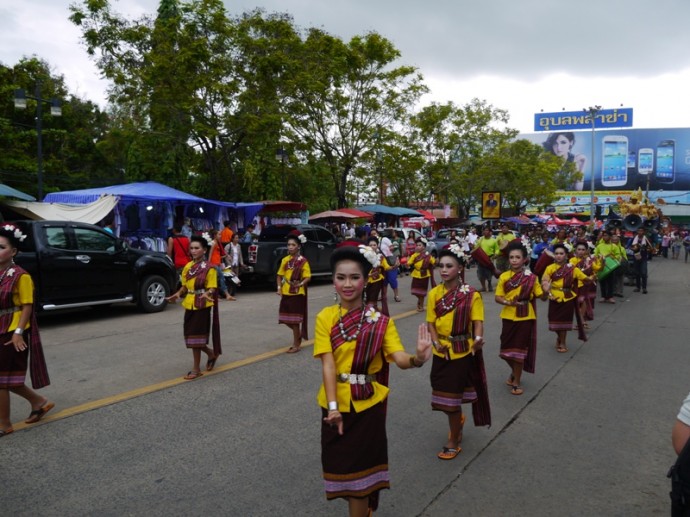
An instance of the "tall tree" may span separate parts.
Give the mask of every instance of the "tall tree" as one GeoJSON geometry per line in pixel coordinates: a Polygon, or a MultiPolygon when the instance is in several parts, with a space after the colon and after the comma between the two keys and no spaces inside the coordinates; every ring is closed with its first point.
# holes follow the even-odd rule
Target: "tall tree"
{"type": "Polygon", "coordinates": [[[448,202],[454,199],[458,205],[458,212],[467,216],[471,208],[480,197],[484,184],[480,169],[484,158],[498,146],[517,136],[517,131],[506,127],[509,117],[507,111],[496,108],[482,100],[475,99],[460,108],[451,102],[443,104],[434,103],[422,109],[410,119],[411,130],[414,140],[427,154],[422,176],[425,180],[429,199],[434,198],[448,202]]]}
{"type": "Polygon", "coordinates": [[[562,160],[551,153],[545,151],[541,145],[532,143],[527,140],[522,139],[514,141],[503,143],[496,147],[484,160],[480,170],[484,181],[483,185],[489,190],[497,190],[502,192],[503,207],[509,208],[514,215],[519,215],[527,205],[534,205],[541,206],[550,204],[555,196],[555,191],[573,180],[578,173],[574,167],[569,173],[563,170],[562,160]]]}
{"type": "Polygon", "coordinates": [[[295,139],[295,145],[305,153],[319,156],[328,164],[338,208],[347,205],[348,180],[366,152],[374,147],[376,131],[382,128],[392,128],[404,118],[408,111],[427,89],[422,82],[422,77],[415,68],[407,66],[393,67],[393,63],[400,57],[400,53],[390,41],[376,33],[353,37],[347,44],[321,30],[311,28],[292,64],[299,67],[286,84],[287,124],[295,139]]]}

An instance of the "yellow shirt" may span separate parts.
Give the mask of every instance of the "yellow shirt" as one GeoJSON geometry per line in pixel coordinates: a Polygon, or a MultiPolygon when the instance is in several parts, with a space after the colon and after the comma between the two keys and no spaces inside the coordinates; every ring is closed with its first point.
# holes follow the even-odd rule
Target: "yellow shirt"
{"type": "Polygon", "coordinates": [[[566,297],[563,290],[563,279],[554,280],[550,277],[561,267],[555,263],[548,266],[545,271],[543,277],[548,277],[551,281],[551,298],[558,302],[563,302],[568,301],[576,297],[575,290],[578,284],[578,281],[586,280],[588,277],[580,269],[573,267],[571,263],[567,263],[562,267],[571,267],[573,271],[573,277],[574,281],[572,287],[571,295],[566,297]]]}
{"type": "Polygon", "coordinates": [[[501,245],[505,242],[507,243],[510,242],[516,238],[513,233],[510,232],[506,234],[501,233],[500,232],[496,238],[495,238],[499,248],[499,250],[503,248],[501,245]]]}
{"type": "Polygon", "coordinates": [[[368,284],[371,284],[385,280],[384,279],[384,273],[392,269],[387,260],[383,255],[379,255],[380,261],[380,268],[376,274],[375,272],[376,270],[372,268],[369,275],[368,280],[368,284]]]}
{"type": "MultiPolygon", "coordinates": [[[[194,305],[195,293],[194,295],[196,277],[187,278],[187,273],[194,263],[195,262],[190,262],[183,268],[181,276],[182,283],[187,290],[187,292],[182,302],[183,307],[188,310],[200,310],[194,305]]],[[[208,290],[218,288],[216,269],[206,260],[206,264],[208,268],[204,289],[208,290]]],[[[210,307],[215,304],[211,301],[206,301],[204,309],[210,307]]]]}
{"type": "MultiPolygon", "coordinates": [[[[283,280],[281,287],[281,294],[284,296],[288,296],[305,295],[305,290],[303,286],[300,286],[297,293],[290,293],[290,283],[294,270],[288,267],[288,264],[292,257],[289,255],[282,259],[277,275],[283,278],[283,280]]],[[[311,273],[309,263],[306,258],[300,255],[300,259],[305,262],[302,268],[302,280],[306,279],[311,277],[311,273]]]]}
{"type": "MultiPolygon", "coordinates": [[[[13,304],[16,310],[13,313],[9,326],[5,329],[0,329],[0,333],[4,333],[11,332],[17,328],[21,315],[22,305],[33,304],[34,285],[31,276],[28,274],[22,274],[13,289],[12,296],[13,304]]],[[[30,323],[28,321],[25,329],[30,328],[30,323]]]]}
{"type": "MultiPolygon", "coordinates": [[[[455,310],[449,312],[440,317],[436,317],[435,307],[437,302],[446,295],[447,290],[443,284],[439,284],[434,288],[429,291],[428,296],[426,321],[434,325],[436,330],[437,334],[447,336],[451,335],[455,310]]],[[[473,345],[473,328],[472,321],[484,321],[484,312],[483,301],[480,294],[475,291],[471,302],[470,315],[470,327],[464,331],[471,336],[468,340],[470,346],[468,351],[464,353],[457,353],[453,351],[451,341],[439,337],[439,343],[445,346],[450,346],[448,353],[451,360],[461,358],[471,353],[473,345]]],[[[433,353],[440,357],[446,357],[443,353],[439,352],[434,348],[433,353]]]]}
{"type": "MultiPolygon", "coordinates": [[[[315,327],[314,352],[314,358],[326,353],[333,353],[336,369],[336,374],[345,373],[349,374],[351,370],[356,346],[356,340],[346,342],[333,351],[330,336],[332,328],[339,323],[339,305],[335,305],[324,308],[317,316],[315,327]]],[[[389,388],[373,380],[372,384],[374,391],[373,395],[365,400],[352,400],[350,383],[336,382],[336,393],[340,413],[350,412],[351,403],[357,413],[363,411],[386,399],[389,392],[389,388]]],[[[387,362],[393,362],[392,354],[404,350],[394,323],[390,318],[384,337],[382,351],[387,362]]],[[[368,366],[367,374],[374,374],[380,371],[383,365],[381,354],[377,354],[368,366]]],[[[325,388],[322,382],[317,398],[319,405],[326,409],[327,403],[325,388]]],[[[347,311],[340,308],[340,315],[345,315],[347,311]]]]}
{"type": "MultiPolygon", "coordinates": [[[[595,274],[602,269],[603,263],[600,259],[596,258],[592,258],[592,273],[595,274]]],[[[572,257],[569,261],[573,266],[577,266],[580,261],[580,259],[576,257],[572,257]]],[[[582,286],[585,283],[581,280],[577,280],[577,284],[578,288],[582,286]]]]}
{"type": "MultiPolygon", "coordinates": [[[[511,271],[506,271],[499,277],[497,286],[495,291],[495,295],[504,297],[506,301],[511,301],[517,299],[522,289],[521,287],[515,288],[508,292],[505,291],[505,284],[515,274],[511,271]]],[[[517,317],[517,306],[512,306],[504,305],[500,315],[501,319],[508,319],[514,321],[522,321],[536,319],[536,315],[532,303],[527,302],[528,314],[526,317],[517,317]]],[[[530,296],[530,301],[535,298],[543,296],[543,291],[539,279],[535,277],[536,278],[530,296]]],[[[527,270],[525,274],[533,274],[527,270]]]]}
{"type": "MultiPolygon", "coordinates": [[[[422,272],[422,265],[425,260],[421,259],[415,263],[415,260],[419,257],[424,254],[428,254],[425,250],[422,254],[414,252],[409,258],[407,263],[409,268],[411,265],[413,268],[411,275],[412,278],[426,278],[430,276],[430,270],[426,269],[422,272]]],[[[436,260],[432,255],[430,258],[430,263],[432,266],[436,264],[436,260]]]]}

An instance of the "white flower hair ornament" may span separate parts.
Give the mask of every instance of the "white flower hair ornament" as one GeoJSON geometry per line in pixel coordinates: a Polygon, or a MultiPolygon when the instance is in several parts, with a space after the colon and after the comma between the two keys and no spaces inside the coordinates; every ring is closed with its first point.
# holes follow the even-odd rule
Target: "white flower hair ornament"
{"type": "Polygon", "coordinates": [[[428,240],[424,237],[419,237],[419,240],[424,243],[425,247],[428,243],[428,240]]]}
{"type": "Polygon", "coordinates": [[[301,244],[305,244],[307,241],[307,239],[305,235],[304,234],[300,234],[299,233],[298,238],[301,244]]]}
{"type": "Polygon", "coordinates": [[[567,241],[563,243],[566,248],[568,252],[568,253],[572,253],[573,250],[573,246],[567,241]]]}
{"type": "Polygon", "coordinates": [[[26,235],[21,232],[18,228],[14,226],[9,224],[2,225],[2,229],[13,234],[14,238],[21,242],[22,242],[26,239],[26,235]]]}
{"type": "Polygon", "coordinates": [[[532,251],[532,249],[529,238],[527,236],[523,235],[520,240],[522,245],[526,248],[528,256],[529,255],[531,255],[532,251]]]}
{"type": "Polygon", "coordinates": [[[207,242],[209,246],[211,246],[213,242],[213,240],[208,232],[203,232],[202,234],[202,238],[204,238],[207,242]]]}
{"type": "Polygon", "coordinates": [[[466,261],[466,256],[462,248],[457,244],[451,244],[448,248],[450,252],[451,252],[462,262],[466,261]]]}
{"type": "Polygon", "coordinates": [[[370,246],[359,245],[359,250],[360,252],[372,266],[374,268],[380,267],[380,259],[379,254],[374,251],[370,246]]]}

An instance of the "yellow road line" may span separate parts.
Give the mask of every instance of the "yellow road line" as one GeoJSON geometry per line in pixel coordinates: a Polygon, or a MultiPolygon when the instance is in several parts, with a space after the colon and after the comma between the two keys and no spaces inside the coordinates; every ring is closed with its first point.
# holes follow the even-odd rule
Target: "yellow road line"
{"type": "MultiPolygon", "coordinates": [[[[182,384],[193,382],[180,377],[128,391],[68,408],[55,413],[51,413],[41,420],[40,424],[59,420],[97,409],[182,384]]],[[[288,348],[282,348],[246,358],[223,365],[218,366],[211,372],[203,372],[204,377],[214,375],[252,364],[284,354],[288,348]]],[[[402,313],[391,318],[394,320],[401,319],[418,314],[416,310],[402,313]]],[[[22,422],[13,425],[14,430],[18,431],[30,427],[36,427],[36,424],[26,424],[22,422]]],[[[313,339],[303,342],[302,347],[308,347],[313,345],[313,339]]]]}

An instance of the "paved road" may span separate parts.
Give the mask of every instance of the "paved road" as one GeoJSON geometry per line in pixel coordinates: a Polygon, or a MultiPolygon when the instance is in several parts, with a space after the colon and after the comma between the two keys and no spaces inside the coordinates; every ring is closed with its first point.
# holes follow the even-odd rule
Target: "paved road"
{"type": "MultiPolygon", "coordinates": [[[[6,515],[345,515],[345,502],[325,502],[320,478],[318,409],[314,397],[320,381],[320,366],[308,347],[303,354],[284,355],[290,332],[276,324],[277,295],[256,289],[220,306],[225,350],[219,370],[191,383],[179,379],[189,369],[191,354],[181,345],[181,307],[172,307],[158,315],[141,315],[128,306],[43,318],[42,329],[53,385],[43,391],[59,405],[47,420],[32,427],[16,425],[17,433],[0,440],[0,507],[6,515]]],[[[629,293],[627,298],[614,306],[600,304],[589,342],[582,344],[569,337],[570,353],[556,354],[545,320],[541,319],[537,373],[523,377],[524,396],[513,397],[503,383],[509,370],[498,357],[499,307],[486,297],[487,370],[493,418],[491,429],[466,426],[462,455],[450,462],[441,462],[435,456],[447,433],[444,416],[429,411],[429,368],[392,372],[388,425],[392,490],[382,493],[379,516],[510,515],[668,515],[666,470],[673,460],[669,433],[679,406],[688,391],[690,265],[658,258],[650,264],[650,294],[629,293]]],[[[399,313],[396,323],[409,351],[416,328],[423,318],[412,310],[408,276],[402,281],[403,303],[391,305],[399,313]]],[[[332,289],[321,281],[310,290],[311,316],[332,302],[332,289]]],[[[12,397],[14,421],[29,413],[22,400],[12,397]]]]}

